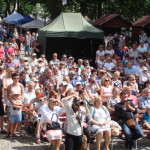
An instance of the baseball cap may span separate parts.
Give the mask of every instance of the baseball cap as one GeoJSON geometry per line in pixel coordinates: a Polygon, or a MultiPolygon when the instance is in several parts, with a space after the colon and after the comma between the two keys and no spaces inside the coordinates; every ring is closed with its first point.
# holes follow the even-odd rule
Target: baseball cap
{"type": "Polygon", "coordinates": [[[32,56],[36,56],[36,53],[33,53],[32,56]]]}

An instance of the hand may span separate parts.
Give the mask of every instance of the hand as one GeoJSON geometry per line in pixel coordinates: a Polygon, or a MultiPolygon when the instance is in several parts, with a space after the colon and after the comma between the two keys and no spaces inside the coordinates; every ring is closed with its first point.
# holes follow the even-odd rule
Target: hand
{"type": "Polygon", "coordinates": [[[50,121],[47,121],[47,124],[52,124],[52,121],[48,120],[50,121]]]}
{"type": "Polygon", "coordinates": [[[103,124],[99,123],[96,124],[99,126],[103,126],[103,124]]]}
{"type": "Polygon", "coordinates": [[[87,123],[83,123],[83,127],[85,128],[89,127],[87,125],[87,123]]]}

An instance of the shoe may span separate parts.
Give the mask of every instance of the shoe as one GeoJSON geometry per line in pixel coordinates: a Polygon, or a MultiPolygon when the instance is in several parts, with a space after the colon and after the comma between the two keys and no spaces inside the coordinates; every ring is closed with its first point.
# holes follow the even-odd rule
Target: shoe
{"type": "Polygon", "coordinates": [[[7,134],[7,130],[5,129],[3,129],[3,131],[2,129],[0,133],[3,134],[7,134]]]}
{"type": "Polygon", "coordinates": [[[10,133],[9,133],[4,137],[2,138],[4,139],[10,138],[10,133]]]}
{"type": "Polygon", "coordinates": [[[41,143],[40,138],[36,138],[36,143],[39,144],[41,143]]]}

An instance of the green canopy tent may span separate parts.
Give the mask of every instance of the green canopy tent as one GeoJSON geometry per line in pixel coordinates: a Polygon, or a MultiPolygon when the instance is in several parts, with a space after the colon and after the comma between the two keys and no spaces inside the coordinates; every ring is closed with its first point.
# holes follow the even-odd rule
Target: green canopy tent
{"type": "Polygon", "coordinates": [[[91,53],[91,44],[93,39],[103,40],[104,36],[104,35],[103,31],[98,29],[87,22],[81,14],[82,13],[61,13],[56,19],[46,26],[40,29],[39,32],[39,40],[42,47],[45,51],[46,54],[48,55],[53,52],[63,53],[67,53],[66,49],[74,51],[75,54],[78,51],[82,52],[81,51],[80,49],[85,52],[90,50],[90,53],[87,54],[90,55],[91,53]],[[59,52],[57,51],[59,48],[59,52]],[[86,45],[87,43],[87,47],[86,45]],[[90,45],[90,49],[89,47],[90,45]]]}

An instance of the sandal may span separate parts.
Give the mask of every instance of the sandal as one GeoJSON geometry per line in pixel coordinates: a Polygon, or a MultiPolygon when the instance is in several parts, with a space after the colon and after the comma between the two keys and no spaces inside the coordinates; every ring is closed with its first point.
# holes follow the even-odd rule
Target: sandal
{"type": "Polygon", "coordinates": [[[36,138],[36,143],[39,144],[41,143],[40,138],[36,138]]]}

